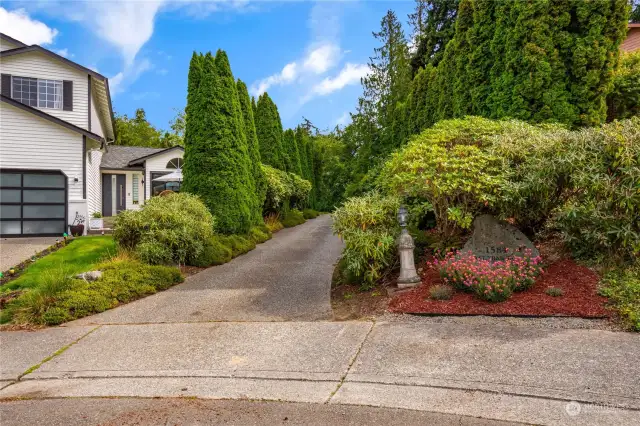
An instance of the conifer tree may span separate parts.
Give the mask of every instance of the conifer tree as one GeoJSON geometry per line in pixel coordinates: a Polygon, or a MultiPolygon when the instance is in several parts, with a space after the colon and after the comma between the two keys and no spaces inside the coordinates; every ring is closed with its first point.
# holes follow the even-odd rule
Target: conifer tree
{"type": "Polygon", "coordinates": [[[297,174],[300,176],[302,176],[301,164],[299,151],[297,146],[295,134],[292,129],[288,129],[284,132],[283,139],[283,143],[284,149],[286,153],[287,163],[287,171],[297,174]]]}
{"type": "Polygon", "coordinates": [[[466,69],[470,99],[469,114],[474,115],[487,117],[490,113],[487,103],[487,98],[490,92],[490,87],[489,80],[493,59],[491,55],[491,42],[493,38],[495,22],[494,14],[496,5],[495,0],[476,0],[473,15],[473,19],[474,23],[467,34],[468,43],[470,47],[469,59],[466,69]]]}
{"type": "Polygon", "coordinates": [[[257,102],[255,119],[256,131],[259,144],[262,163],[266,164],[281,170],[286,170],[282,141],[283,133],[279,115],[276,106],[266,92],[259,97],[257,102]]]}
{"type": "Polygon", "coordinates": [[[427,64],[431,64],[435,66],[443,59],[445,47],[455,34],[455,24],[457,16],[458,6],[459,0],[416,0],[416,5],[415,12],[409,15],[409,23],[413,29],[412,34],[412,39],[417,46],[411,61],[412,74],[415,75],[420,68],[424,68],[427,64]]]}
{"type": "Polygon", "coordinates": [[[188,100],[193,102],[187,105],[187,128],[185,144],[184,190],[199,195],[215,217],[217,230],[223,233],[246,233],[253,222],[254,217],[252,209],[255,205],[255,194],[251,193],[249,160],[244,132],[242,128],[242,118],[235,81],[233,77],[226,53],[219,49],[215,58],[208,52],[204,57],[202,63],[202,71],[197,93],[188,93],[188,100]]]}
{"type": "Polygon", "coordinates": [[[246,84],[238,79],[237,84],[237,88],[239,100],[243,118],[249,158],[251,163],[251,174],[253,178],[253,185],[255,189],[255,201],[254,212],[256,224],[262,223],[262,209],[266,195],[266,179],[262,168],[259,148],[254,120],[253,111],[246,84]]]}
{"type": "Polygon", "coordinates": [[[304,179],[308,179],[309,175],[308,170],[307,145],[308,132],[300,125],[295,128],[295,139],[299,154],[301,171],[300,176],[304,178],[304,179]]]}

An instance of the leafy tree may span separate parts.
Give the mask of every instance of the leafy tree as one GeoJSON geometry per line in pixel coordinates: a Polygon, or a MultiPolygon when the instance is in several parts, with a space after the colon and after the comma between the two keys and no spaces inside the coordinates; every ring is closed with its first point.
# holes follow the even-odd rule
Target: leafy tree
{"type": "Polygon", "coordinates": [[[631,0],[630,4],[631,6],[631,10],[629,22],[634,23],[640,23],[640,1],[636,0],[631,0]]]}
{"type": "Polygon", "coordinates": [[[259,144],[262,163],[273,166],[274,167],[286,171],[286,165],[284,155],[282,139],[283,135],[282,126],[277,108],[275,104],[266,92],[259,97],[256,107],[255,122],[257,136],[259,144]]]}
{"type": "Polygon", "coordinates": [[[247,232],[254,221],[255,194],[252,190],[250,160],[243,126],[244,126],[236,85],[226,53],[220,49],[214,58],[209,52],[203,58],[196,55],[192,58],[189,75],[186,129],[184,178],[183,187],[184,191],[198,195],[216,218],[217,228],[220,232],[228,234],[247,232]]]}
{"type": "Polygon", "coordinates": [[[611,121],[615,119],[620,119],[629,118],[633,116],[640,116],[640,51],[623,54],[621,56],[620,64],[614,74],[613,81],[613,88],[607,97],[607,121],[611,121]]]}
{"type": "Polygon", "coordinates": [[[129,118],[126,114],[122,115],[116,114],[115,119],[116,135],[115,145],[135,146],[144,147],[157,147],[159,148],[168,147],[162,137],[162,133],[147,121],[144,109],[137,109],[133,118],[129,118]]]}
{"type": "Polygon", "coordinates": [[[445,48],[448,43],[454,36],[459,0],[416,0],[416,5],[415,12],[409,15],[409,23],[413,29],[412,38],[416,46],[415,53],[411,59],[411,64],[412,74],[415,75],[420,68],[424,68],[427,64],[431,64],[435,66],[442,60],[445,48]]]}
{"type": "Polygon", "coordinates": [[[266,194],[266,182],[261,162],[259,147],[254,121],[253,111],[246,84],[238,79],[237,84],[237,89],[243,120],[249,158],[250,159],[251,173],[255,190],[255,199],[254,214],[256,224],[262,223],[262,208],[266,194]]]}

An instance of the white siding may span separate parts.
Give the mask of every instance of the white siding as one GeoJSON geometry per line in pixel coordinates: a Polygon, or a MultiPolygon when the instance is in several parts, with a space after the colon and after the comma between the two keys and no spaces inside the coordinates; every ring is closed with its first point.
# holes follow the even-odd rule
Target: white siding
{"type": "Polygon", "coordinates": [[[30,52],[3,58],[0,64],[0,72],[17,76],[59,80],[68,80],[73,81],[73,111],[65,111],[61,109],[50,109],[42,108],[42,111],[67,121],[77,126],[88,129],[88,74],[75,69],[57,60],[44,55],[38,52],[30,52]]]}
{"type": "Polygon", "coordinates": [[[82,140],[82,135],[72,131],[3,102],[0,106],[0,168],[61,170],[68,176],[69,200],[82,200],[83,161],[82,140]],[[77,178],[78,182],[73,181],[77,178]]]}
{"type": "Polygon", "coordinates": [[[166,153],[149,158],[145,163],[146,172],[145,183],[145,199],[149,199],[151,195],[151,172],[159,172],[174,171],[171,169],[167,169],[166,166],[169,161],[175,158],[183,158],[184,151],[179,149],[175,149],[166,153]]]}
{"type": "Polygon", "coordinates": [[[103,123],[101,121],[98,114],[96,107],[97,100],[95,95],[92,92],[91,107],[91,126],[90,131],[102,137],[104,137],[103,123]]]}
{"type": "Polygon", "coordinates": [[[20,46],[9,41],[0,39],[0,51],[3,51],[20,47],[20,46]]]}
{"type": "Polygon", "coordinates": [[[143,197],[142,183],[143,177],[143,171],[133,171],[111,170],[107,170],[103,169],[101,174],[121,174],[126,175],[125,186],[125,208],[128,210],[137,210],[141,207],[144,202],[143,197]],[[138,204],[133,204],[133,178],[134,174],[138,176],[138,204]]]}
{"type": "Polygon", "coordinates": [[[95,212],[101,212],[102,207],[101,184],[101,179],[100,164],[103,153],[98,150],[91,150],[88,146],[87,159],[87,195],[88,213],[89,217],[95,212]]]}

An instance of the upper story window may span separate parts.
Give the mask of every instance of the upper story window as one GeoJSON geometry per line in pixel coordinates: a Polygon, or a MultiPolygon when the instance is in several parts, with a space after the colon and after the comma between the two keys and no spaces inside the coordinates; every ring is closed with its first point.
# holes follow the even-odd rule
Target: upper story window
{"type": "Polygon", "coordinates": [[[174,158],[167,163],[166,168],[169,169],[181,169],[183,164],[183,159],[181,158],[174,158]]]}
{"type": "Polygon", "coordinates": [[[62,81],[12,76],[12,98],[32,107],[58,109],[62,109],[63,105],[62,99],[63,87],[62,81]]]}

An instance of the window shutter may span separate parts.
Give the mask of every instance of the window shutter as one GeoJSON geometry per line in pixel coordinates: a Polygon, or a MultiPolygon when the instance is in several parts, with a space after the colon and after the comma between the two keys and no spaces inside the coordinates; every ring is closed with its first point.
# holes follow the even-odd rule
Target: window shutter
{"type": "Polygon", "coordinates": [[[7,74],[2,74],[1,77],[1,82],[0,93],[8,97],[12,97],[11,92],[11,75],[7,74]]]}
{"type": "Polygon", "coordinates": [[[73,81],[69,81],[65,80],[63,83],[63,110],[68,111],[73,111],[73,81]]]}

